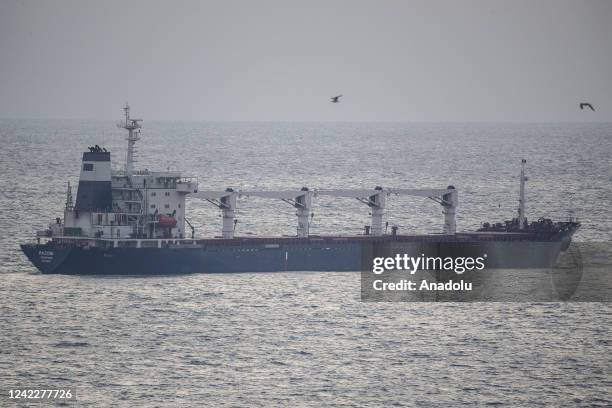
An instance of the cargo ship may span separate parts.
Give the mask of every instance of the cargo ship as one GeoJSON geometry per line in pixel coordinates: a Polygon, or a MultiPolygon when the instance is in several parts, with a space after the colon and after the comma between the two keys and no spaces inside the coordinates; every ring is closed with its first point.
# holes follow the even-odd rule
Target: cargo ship
{"type": "Polygon", "coordinates": [[[543,268],[552,266],[561,252],[569,247],[573,235],[581,224],[575,219],[554,222],[548,218],[529,223],[525,214],[525,159],[521,162],[518,216],[502,223],[484,223],[481,229],[471,232],[457,232],[455,218],[458,202],[458,189],[451,185],[445,188],[417,189],[381,187],[370,189],[313,189],[306,187],[294,190],[274,191],[246,191],[231,188],[204,191],[199,189],[197,180],[172,171],[160,172],[134,169],[136,148],[141,136],[141,119],[130,118],[130,106],[125,104],[124,117],[117,126],[127,131],[127,150],[125,166],[119,170],[111,167],[111,152],[97,145],[89,147],[83,154],[79,181],[75,200],[68,182],[63,217],[56,218],[47,229],[37,232],[32,242],[21,244],[22,251],[40,272],[47,274],[139,275],[205,273],[300,271],[358,271],[371,269],[373,257],[407,254],[415,256],[487,257],[487,268],[543,268]],[[238,197],[258,197],[286,202],[296,211],[297,225],[294,236],[272,237],[241,237],[235,235],[236,225],[235,211],[238,197]],[[363,234],[323,236],[310,234],[313,199],[324,196],[353,198],[362,202],[371,214],[371,225],[364,226],[363,234]],[[396,226],[383,225],[386,200],[391,197],[408,195],[429,199],[441,206],[444,218],[440,234],[402,235],[396,226]],[[191,203],[201,200],[217,207],[222,213],[221,235],[213,238],[197,238],[194,227],[187,216],[186,201],[188,195],[191,203]]]}

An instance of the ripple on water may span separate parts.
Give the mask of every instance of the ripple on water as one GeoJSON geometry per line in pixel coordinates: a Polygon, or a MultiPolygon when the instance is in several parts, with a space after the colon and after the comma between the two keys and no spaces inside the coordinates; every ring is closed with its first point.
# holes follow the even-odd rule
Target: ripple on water
{"type": "MultiPolygon", "coordinates": [[[[249,406],[541,406],[612,405],[610,332],[612,311],[608,304],[425,304],[376,304],[359,302],[359,273],[338,273],[203,275],[141,278],[44,276],[37,274],[20,253],[18,245],[62,210],[66,180],[76,186],[82,147],[97,143],[114,122],[88,122],[86,132],[79,121],[39,121],[13,126],[0,119],[0,162],[5,165],[0,183],[0,249],[0,384],[68,385],[76,387],[81,406],[249,406]]],[[[334,188],[376,186],[424,187],[454,183],[462,195],[458,224],[461,229],[475,228],[484,220],[504,219],[515,212],[517,160],[527,156],[530,179],[528,186],[529,211],[560,217],[567,215],[568,191],[575,191],[572,200],[586,226],[578,233],[578,239],[608,241],[612,238],[611,208],[600,203],[612,202],[611,178],[612,124],[579,125],[580,143],[576,143],[577,128],[570,125],[246,124],[146,122],[139,164],[148,169],[178,167],[198,177],[202,188],[212,189],[230,186],[285,189],[306,186],[334,188]],[[181,141],[168,148],[168,134],[181,141]],[[453,149],[446,149],[448,137],[456,139],[453,149]],[[383,163],[364,170],[363,163],[383,163]]],[[[286,235],[295,231],[295,217],[285,204],[251,200],[240,205],[240,234],[286,235]]],[[[357,200],[328,200],[316,199],[312,233],[360,233],[369,218],[357,200]]],[[[389,200],[388,217],[405,231],[430,232],[440,225],[440,213],[426,199],[389,200]]],[[[219,217],[214,208],[189,201],[188,206],[200,235],[218,235],[219,217]]],[[[115,159],[122,157],[124,139],[118,135],[104,138],[115,159]]]]}

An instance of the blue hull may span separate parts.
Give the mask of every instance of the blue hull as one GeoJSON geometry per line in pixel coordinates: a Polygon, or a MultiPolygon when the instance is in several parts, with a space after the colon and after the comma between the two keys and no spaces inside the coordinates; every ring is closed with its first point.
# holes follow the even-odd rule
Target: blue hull
{"type": "Polygon", "coordinates": [[[560,252],[567,249],[572,235],[551,240],[531,240],[419,239],[383,238],[375,239],[351,238],[339,240],[335,239],[268,239],[236,240],[228,242],[221,240],[202,240],[196,245],[161,248],[145,248],[97,247],[85,248],[77,246],[58,245],[52,242],[45,244],[26,244],[20,246],[28,258],[42,273],[108,275],[136,275],[212,273],[297,271],[352,271],[371,270],[373,257],[387,257],[405,253],[411,256],[480,257],[486,254],[486,268],[543,268],[553,266],[560,252]]]}
{"type": "Polygon", "coordinates": [[[76,274],[95,274],[138,275],[169,274],[255,272],[314,270],[312,271],[353,271],[361,269],[361,253],[359,245],[346,245],[331,247],[288,248],[242,247],[238,248],[225,246],[201,248],[114,248],[106,249],[96,248],[84,249],[75,247],[69,248],[56,248],[51,245],[22,245],[23,251],[31,262],[43,273],[76,274]]]}

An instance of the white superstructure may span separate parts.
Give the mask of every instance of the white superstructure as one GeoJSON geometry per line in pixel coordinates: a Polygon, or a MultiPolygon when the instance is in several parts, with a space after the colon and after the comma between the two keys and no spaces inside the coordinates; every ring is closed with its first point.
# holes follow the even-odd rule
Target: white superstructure
{"type": "Polygon", "coordinates": [[[70,186],[68,191],[63,224],[56,223],[55,229],[62,228],[61,235],[113,239],[135,238],[139,239],[182,238],[189,234],[185,234],[185,198],[187,194],[197,192],[197,180],[183,177],[180,172],[139,170],[134,169],[136,147],[136,143],[140,138],[141,119],[130,119],[130,108],[128,104],[124,107],[125,119],[117,125],[128,131],[126,164],[123,170],[111,170],[110,152],[98,146],[91,147],[83,156],[76,206],[72,204],[72,195],[70,186]]]}

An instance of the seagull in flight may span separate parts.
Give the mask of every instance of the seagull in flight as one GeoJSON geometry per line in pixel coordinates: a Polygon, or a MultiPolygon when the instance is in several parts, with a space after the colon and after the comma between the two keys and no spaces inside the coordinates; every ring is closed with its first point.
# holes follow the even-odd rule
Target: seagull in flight
{"type": "Polygon", "coordinates": [[[339,98],[343,96],[344,95],[339,95],[331,97],[331,102],[333,103],[337,103],[339,102],[339,98]]]}
{"type": "Polygon", "coordinates": [[[589,108],[593,111],[595,111],[595,110],[591,104],[583,102],[584,103],[580,103],[580,106],[579,104],[581,110],[584,110],[585,108],[589,108]]]}

